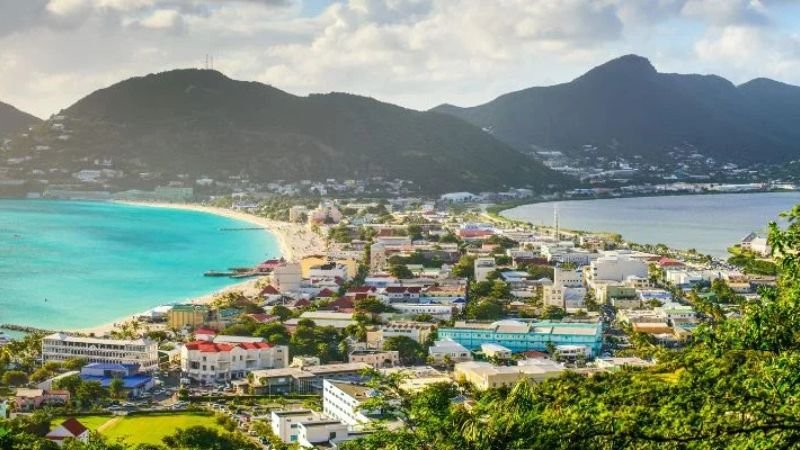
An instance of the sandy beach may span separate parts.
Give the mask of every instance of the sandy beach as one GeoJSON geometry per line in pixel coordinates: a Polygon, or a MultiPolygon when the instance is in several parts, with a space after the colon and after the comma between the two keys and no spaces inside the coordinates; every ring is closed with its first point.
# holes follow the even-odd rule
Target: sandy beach
{"type": "MultiPolygon", "coordinates": [[[[187,204],[132,202],[117,202],[137,206],[178,209],[212,214],[249,223],[255,226],[264,228],[266,232],[272,233],[278,241],[282,256],[289,261],[298,261],[304,256],[324,253],[326,248],[324,240],[305,225],[274,220],[239,211],[196,204],[187,204]]],[[[264,277],[250,279],[224,288],[212,293],[191,299],[186,303],[199,304],[209,303],[219,294],[233,291],[242,292],[246,295],[256,295],[260,290],[258,284],[264,277]]],[[[77,329],[72,331],[100,336],[107,334],[119,325],[134,319],[136,315],[123,317],[114,322],[92,327],[77,329]]]]}

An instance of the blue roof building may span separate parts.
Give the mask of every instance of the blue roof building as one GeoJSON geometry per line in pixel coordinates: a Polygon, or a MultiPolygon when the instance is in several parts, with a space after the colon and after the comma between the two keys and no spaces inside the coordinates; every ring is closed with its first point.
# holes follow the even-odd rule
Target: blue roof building
{"type": "Polygon", "coordinates": [[[602,348],[603,332],[603,327],[601,323],[580,323],[541,321],[503,320],[492,323],[480,323],[458,322],[451,328],[439,328],[438,333],[439,339],[450,339],[471,350],[477,350],[484,344],[490,343],[499,344],[515,352],[534,351],[543,351],[547,350],[549,342],[556,346],[561,345],[583,345],[591,349],[592,354],[599,354],[602,348]]]}
{"type": "Polygon", "coordinates": [[[100,383],[103,387],[108,388],[114,379],[122,379],[124,388],[134,396],[138,396],[153,387],[154,383],[153,377],[144,373],[139,373],[139,365],[131,365],[108,363],[93,363],[85,365],[81,370],[80,377],[83,381],[95,381],[100,383]]]}

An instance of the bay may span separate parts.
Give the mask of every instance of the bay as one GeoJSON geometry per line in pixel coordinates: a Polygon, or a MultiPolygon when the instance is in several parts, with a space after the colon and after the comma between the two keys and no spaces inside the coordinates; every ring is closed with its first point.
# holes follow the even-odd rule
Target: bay
{"type": "Polygon", "coordinates": [[[213,292],[237,282],[233,279],[204,277],[203,272],[210,270],[225,270],[230,267],[253,266],[264,259],[279,256],[279,246],[274,236],[261,230],[243,231],[222,231],[226,228],[244,228],[252,225],[212,214],[165,208],[155,208],[105,202],[30,200],[0,200],[0,322],[59,330],[97,326],[163,304],[183,301],[213,292]]]}
{"type": "Polygon", "coordinates": [[[773,193],[711,194],[562,201],[524,205],[501,212],[502,216],[512,219],[526,221],[536,225],[552,225],[554,221],[554,209],[558,210],[559,221],[561,228],[587,231],[620,233],[624,239],[635,242],[652,244],[663,243],[673,248],[688,249],[693,248],[702,253],[720,257],[727,256],[726,249],[751,232],[763,232],[769,222],[779,220],[779,213],[789,210],[800,201],[800,193],[795,192],[773,193]]]}

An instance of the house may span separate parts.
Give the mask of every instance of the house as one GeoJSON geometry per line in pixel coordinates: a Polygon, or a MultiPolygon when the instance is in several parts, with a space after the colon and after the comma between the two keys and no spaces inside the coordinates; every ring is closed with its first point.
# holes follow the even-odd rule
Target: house
{"type": "Polygon", "coordinates": [[[460,344],[452,340],[439,340],[434,342],[434,345],[429,347],[428,353],[434,362],[434,363],[441,364],[447,361],[457,363],[455,362],[472,361],[472,353],[466,348],[460,344]]]}
{"type": "Polygon", "coordinates": [[[63,446],[63,442],[67,439],[76,439],[85,442],[88,440],[90,432],[81,422],[74,418],[68,418],[57,427],[49,432],[45,437],[47,439],[55,443],[60,447],[63,446]]]}
{"type": "Polygon", "coordinates": [[[494,257],[483,257],[479,258],[476,258],[474,262],[474,275],[477,282],[485,281],[490,273],[496,271],[496,265],[494,257]]]}
{"type": "Polygon", "coordinates": [[[307,319],[312,320],[316,326],[332,326],[338,329],[343,329],[348,326],[356,323],[353,317],[353,313],[321,311],[308,311],[301,314],[300,318],[293,318],[284,322],[284,324],[290,332],[296,328],[300,320],[307,319]]]}
{"type": "Polygon", "coordinates": [[[348,355],[348,361],[351,363],[364,363],[369,365],[376,369],[387,367],[393,367],[399,365],[399,351],[372,350],[366,349],[368,350],[355,350],[348,355]]]}
{"type": "Polygon", "coordinates": [[[193,328],[199,327],[205,324],[209,319],[209,315],[210,311],[208,307],[204,305],[198,305],[187,304],[183,305],[174,305],[167,313],[167,325],[169,329],[179,330],[186,327],[193,328]]]}
{"type": "Polygon", "coordinates": [[[517,366],[495,366],[490,363],[477,361],[457,363],[454,369],[454,377],[458,380],[470,383],[480,390],[502,387],[513,387],[519,380],[526,379],[539,382],[562,375],[565,368],[561,365],[547,359],[521,360],[517,366]]]}
{"type": "Polygon", "coordinates": [[[377,331],[367,333],[367,344],[375,348],[380,348],[385,340],[391,337],[395,337],[402,336],[407,337],[421,344],[424,344],[431,332],[436,328],[434,324],[423,322],[399,321],[389,323],[384,325],[377,331]]]}
{"type": "Polygon", "coordinates": [[[506,347],[498,344],[490,343],[485,343],[481,345],[481,351],[486,357],[498,359],[510,359],[512,355],[512,351],[506,347]]]}
{"type": "Polygon", "coordinates": [[[768,244],[767,239],[754,232],[751,232],[740,241],[739,245],[742,250],[752,252],[762,256],[767,256],[771,253],[771,249],[768,244]]]}
{"type": "Polygon", "coordinates": [[[16,411],[24,412],[33,410],[43,406],[57,406],[69,403],[70,397],[70,393],[65,390],[52,390],[36,389],[20,388],[15,391],[14,402],[16,411]]]}
{"type": "Polygon", "coordinates": [[[281,319],[279,316],[261,313],[255,313],[251,314],[248,314],[245,316],[257,323],[262,324],[277,322],[281,319]]]}
{"type": "Polygon", "coordinates": [[[416,286],[387,286],[381,291],[381,296],[390,303],[405,302],[417,303],[419,300],[422,287],[416,286]]]}

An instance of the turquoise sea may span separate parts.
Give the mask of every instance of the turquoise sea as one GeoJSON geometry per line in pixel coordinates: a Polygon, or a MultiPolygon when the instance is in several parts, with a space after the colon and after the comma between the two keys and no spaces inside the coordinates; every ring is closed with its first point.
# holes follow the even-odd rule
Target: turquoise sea
{"type": "Polygon", "coordinates": [[[764,231],[768,222],[778,220],[779,213],[790,209],[800,201],[800,193],[796,192],[780,193],[758,193],[668,196],[549,202],[521,206],[502,212],[503,217],[527,221],[536,225],[552,225],[554,221],[554,208],[558,209],[560,225],[566,229],[615,232],[634,242],[655,244],[663,243],[675,248],[687,249],[694,248],[702,253],[722,257],[726,256],[726,249],[752,231],[764,231]]]}
{"type": "Polygon", "coordinates": [[[181,301],[213,292],[237,281],[229,278],[205,278],[202,272],[240,266],[251,266],[265,259],[279,255],[279,246],[274,236],[261,230],[241,231],[222,231],[223,228],[240,228],[252,226],[235,220],[199,212],[125,205],[107,202],[91,202],[0,199],[0,323],[10,323],[52,329],[69,329],[96,326],[163,304],[181,301]]]}

